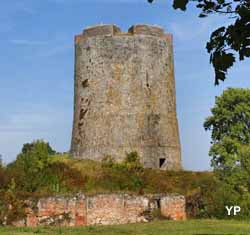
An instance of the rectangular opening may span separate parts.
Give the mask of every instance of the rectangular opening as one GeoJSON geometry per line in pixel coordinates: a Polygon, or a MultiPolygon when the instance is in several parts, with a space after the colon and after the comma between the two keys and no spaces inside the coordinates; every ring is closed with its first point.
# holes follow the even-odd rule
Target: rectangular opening
{"type": "Polygon", "coordinates": [[[157,209],[160,209],[160,199],[156,199],[157,207],[157,209]]]}
{"type": "Polygon", "coordinates": [[[161,168],[164,164],[166,160],[166,158],[160,158],[159,161],[159,167],[161,168]]]}

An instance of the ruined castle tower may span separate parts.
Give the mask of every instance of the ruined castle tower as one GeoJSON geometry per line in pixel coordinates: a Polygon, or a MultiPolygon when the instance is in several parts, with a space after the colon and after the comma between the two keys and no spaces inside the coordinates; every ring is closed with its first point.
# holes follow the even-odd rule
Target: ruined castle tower
{"type": "Polygon", "coordinates": [[[122,32],[119,28],[113,25],[100,25],[85,29],[82,34],[75,37],[75,80],[74,117],[71,153],[75,158],[101,160],[105,155],[110,155],[119,161],[125,158],[127,152],[137,151],[145,167],[175,170],[181,169],[181,156],[176,109],[175,86],[173,60],[173,48],[171,35],[165,33],[160,27],[144,25],[136,25],[131,27],[127,33],[122,32]]]}

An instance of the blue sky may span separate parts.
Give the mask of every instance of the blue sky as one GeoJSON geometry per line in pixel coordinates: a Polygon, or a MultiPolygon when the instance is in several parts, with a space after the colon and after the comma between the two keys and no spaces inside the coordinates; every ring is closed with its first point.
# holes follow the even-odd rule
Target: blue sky
{"type": "Polygon", "coordinates": [[[250,87],[249,75],[250,71],[249,60],[236,65],[230,72],[227,81],[216,87],[213,83],[213,70],[208,61],[209,57],[205,50],[205,44],[212,30],[228,20],[222,16],[203,19],[197,17],[198,13],[194,8],[190,8],[187,12],[173,11],[169,0],[159,0],[154,4],[149,4],[144,0],[6,0],[2,0],[0,11],[0,70],[0,152],[3,156],[3,160],[7,163],[13,160],[20,151],[23,144],[36,139],[46,139],[58,151],[68,151],[70,145],[73,111],[74,35],[79,34],[85,27],[102,23],[115,24],[125,31],[132,25],[138,23],[156,24],[162,26],[166,32],[172,33],[174,37],[175,67],[177,98],[177,110],[179,121],[182,150],[183,165],[186,170],[208,170],[210,166],[208,152],[210,145],[210,133],[204,131],[203,126],[204,119],[209,115],[216,96],[220,95],[226,87],[250,87]]]}

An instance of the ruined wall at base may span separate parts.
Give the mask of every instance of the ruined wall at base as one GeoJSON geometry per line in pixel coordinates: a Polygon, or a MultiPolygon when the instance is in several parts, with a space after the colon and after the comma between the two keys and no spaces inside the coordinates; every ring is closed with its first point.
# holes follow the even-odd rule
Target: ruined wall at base
{"type": "Polygon", "coordinates": [[[30,226],[33,227],[41,225],[52,225],[73,226],[80,226],[87,225],[87,219],[86,214],[87,216],[86,205],[86,197],[83,195],[79,195],[72,197],[53,197],[43,198],[38,201],[36,205],[33,204],[32,201],[27,201],[27,206],[26,210],[27,216],[25,222],[26,226],[30,226]]]}
{"type": "Polygon", "coordinates": [[[100,195],[91,197],[88,198],[87,215],[87,220],[88,224],[102,224],[106,225],[113,224],[121,224],[141,222],[146,222],[146,218],[142,214],[148,209],[149,199],[146,197],[141,196],[137,196],[121,195],[112,194],[107,196],[100,195]]]}
{"type": "Polygon", "coordinates": [[[154,219],[154,215],[156,210],[164,217],[175,220],[182,220],[186,219],[185,204],[185,199],[183,196],[175,195],[151,195],[139,196],[124,194],[98,194],[100,195],[90,196],[80,195],[69,197],[61,197],[63,196],[42,198],[35,204],[30,200],[26,201],[26,217],[20,221],[13,222],[13,225],[18,226],[29,226],[33,227],[46,225],[57,226],[55,225],[68,226],[81,226],[102,224],[103,225],[120,224],[144,222],[148,222],[154,219]]]}
{"type": "Polygon", "coordinates": [[[185,211],[186,203],[185,205],[185,200],[183,200],[179,197],[162,197],[160,201],[160,209],[161,215],[167,218],[169,218],[173,220],[182,220],[186,218],[186,216],[183,212],[185,211]]]}
{"type": "Polygon", "coordinates": [[[111,155],[115,160],[120,161],[124,159],[127,152],[137,151],[144,167],[177,170],[181,170],[181,154],[177,116],[176,111],[175,88],[172,36],[164,33],[163,29],[159,27],[146,25],[136,25],[131,27],[127,33],[122,32],[119,28],[113,25],[101,25],[85,29],[82,34],[75,37],[75,78],[74,117],[71,147],[71,153],[74,158],[100,160],[107,155],[111,155]]]}

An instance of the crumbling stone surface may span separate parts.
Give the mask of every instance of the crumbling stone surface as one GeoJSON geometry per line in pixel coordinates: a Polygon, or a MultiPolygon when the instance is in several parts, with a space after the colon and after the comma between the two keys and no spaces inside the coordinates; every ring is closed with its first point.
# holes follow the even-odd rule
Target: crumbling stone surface
{"type": "Polygon", "coordinates": [[[85,29],[83,33],[75,37],[75,80],[74,117],[71,152],[75,158],[100,160],[106,155],[110,155],[118,161],[123,160],[126,152],[137,151],[144,167],[174,170],[181,170],[181,154],[176,107],[172,36],[165,33],[159,26],[137,25],[131,27],[128,33],[122,33],[118,27],[111,25],[102,25],[85,29]]]}
{"type": "Polygon", "coordinates": [[[113,224],[121,224],[141,222],[147,222],[146,218],[143,216],[143,212],[148,208],[149,200],[147,197],[139,196],[133,196],[118,194],[119,195],[113,194],[109,195],[101,195],[90,197],[88,197],[87,217],[87,224],[102,224],[106,225],[113,224]]]}
{"type": "Polygon", "coordinates": [[[186,204],[185,206],[185,200],[184,196],[177,196],[173,197],[169,196],[165,196],[160,199],[160,206],[161,214],[164,216],[173,220],[185,220],[186,218],[186,213],[182,213],[185,211],[186,204]]]}
{"type": "Polygon", "coordinates": [[[13,222],[13,226],[27,226],[32,227],[48,225],[51,226],[81,226],[103,224],[101,225],[122,224],[131,223],[148,222],[154,219],[154,213],[156,210],[160,212],[162,216],[167,219],[180,220],[186,219],[185,204],[185,199],[183,196],[173,195],[148,195],[140,196],[124,194],[120,193],[121,194],[100,194],[92,196],[87,196],[80,194],[73,196],[64,197],[62,196],[42,198],[35,203],[30,200],[26,200],[26,217],[22,220],[13,222]]]}
{"type": "Polygon", "coordinates": [[[31,209],[31,204],[29,204],[26,210],[27,214],[27,226],[32,226],[30,227],[41,225],[52,225],[75,226],[81,226],[87,224],[86,215],[86,200],[84,195],[79,195],[72,197],[51,197],[40,199],[34,209],[34,205],[31,209]]]}

